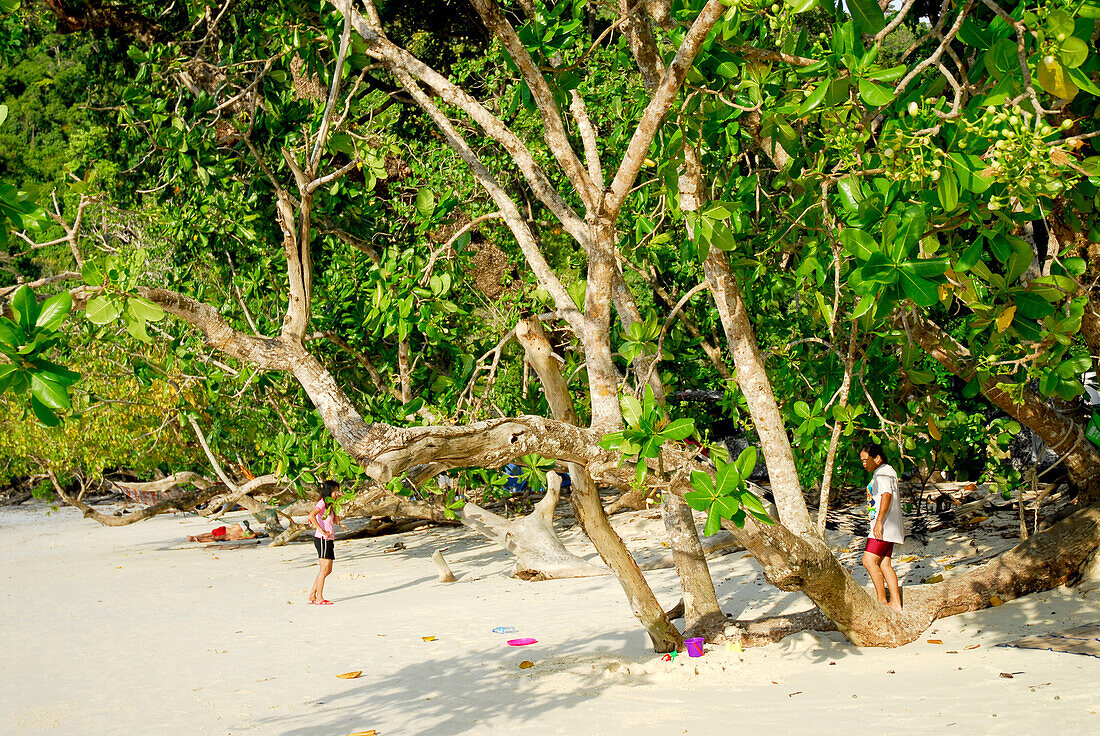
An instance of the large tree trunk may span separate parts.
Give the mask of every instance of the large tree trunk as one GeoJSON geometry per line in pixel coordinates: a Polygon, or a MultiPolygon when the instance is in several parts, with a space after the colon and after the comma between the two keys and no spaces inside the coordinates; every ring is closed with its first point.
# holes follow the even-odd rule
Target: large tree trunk
{"type": "MultiPolygon", "coordinates": [[[[682,645],[682,637],[661,607],[633,557],[611,525],[602,505],[598,492],[586,468],[578,463],[569,463],[569,471],[571,476],[573,506],[585,532],[604,561],[616,575],[627,596],[631,609],[650,635],[655,651],[660,652],[672,651],[682,645]]],[[[567,385],[554,359],[545,332],[536,318],[530,318],[517,325],[516,334],[540,380],[552,412],[559,420],[571,423],[576,421],[575,407],[567,385]]]]}
{"type": "Polygon", "coordinates": [[[664,495],[662,506],[662,516],[673,554],[673,558],[681,583],[685,608],[685,637],[703,636],[709,638],[724,632],[726,619],[720,608],[705,555],[690,506],[669,490],[664,495]]]}
{"type": "MultiPolygon", "coordinates": [[[[1062,456],[1071,481],[1079,488],[1083,500],[1090,503],[1100,499],[1100,454],[1085,436],[1085,426],[1071,417],[1058,412],[1039,396],[1025,386],[1011,394],[998,386],[996,380],[990,379],[981,383],[981,391],[989,401],[1041,437],[1050,449],[1062,456]]],[[[926,351],[953,374],[966,381],[973,379],[976,373],[969,351],[932,321],[912,310],[904,316],[909,334],[926,351]]]]}
{"type": "Polygon", "coordinates": [[[795,535],[806,536],[815,532],[806,506],[786,428],[778,407],[743,299],[725,253],[712,247],[704,262],[704,270],[722,322],[736,365],[738,383],[744,395],[761,444],[780,519],[795,535]]]}

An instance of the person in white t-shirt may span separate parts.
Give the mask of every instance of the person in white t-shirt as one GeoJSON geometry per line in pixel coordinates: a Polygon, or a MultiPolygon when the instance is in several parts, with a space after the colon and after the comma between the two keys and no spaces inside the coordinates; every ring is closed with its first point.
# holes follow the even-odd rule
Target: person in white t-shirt
{"type": "Polygon", "coordinates": [[[892,554],[894,546],[904,541],[903,521],[898,493],[898,477],[896,471],[886,462],[883,449],[878,443],[867,443],[859,453],[864,468],[874,474],[867,486],[870,531],[862,561],[870,576],[879,602],[898,611],[902,610],[900,586],[897,576],[892,566],[892,554]]]}

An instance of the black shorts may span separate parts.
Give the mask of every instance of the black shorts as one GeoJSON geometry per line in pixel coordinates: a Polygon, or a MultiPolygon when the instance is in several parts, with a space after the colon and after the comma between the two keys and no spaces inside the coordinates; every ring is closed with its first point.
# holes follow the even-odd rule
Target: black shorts
{"type": "Polygon", "coordinates": [[[314,537],[313,539],[319,559],[323,559],[334,560],[334,540],[331,540],[314,537]]]}

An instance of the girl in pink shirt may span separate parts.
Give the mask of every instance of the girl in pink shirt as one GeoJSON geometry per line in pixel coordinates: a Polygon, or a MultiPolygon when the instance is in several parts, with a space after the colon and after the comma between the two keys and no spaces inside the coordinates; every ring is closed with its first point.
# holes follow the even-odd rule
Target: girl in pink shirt
{"type": "Polygon", "coordinates": [[[341,487],[336,481],[328,480],[322,484],[320,499],[308,518],[309,524],[315,528],[314,541],[318,556],[319,571],[309,595],[309,603],[316,605],[331,605],[332,603],[323,597],[323,589],[326,577],[331,573],[334,560],[334,527],[339,521],[331,496],[341,487]]]}

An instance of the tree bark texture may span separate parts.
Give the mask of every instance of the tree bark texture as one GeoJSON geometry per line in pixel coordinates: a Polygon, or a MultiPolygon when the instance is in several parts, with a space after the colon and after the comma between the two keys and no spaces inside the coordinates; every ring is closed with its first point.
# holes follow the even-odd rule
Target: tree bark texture
{"type": "Polygon", "coordinates": [[[791,531],[802,537],[814,531],[805,502],[788,436],[772,388],[741,293],[724,252],[712,247],[704,262],[704,269],[735,362],[738,383],[745,397],[755,427],[759,436],[780,518],[791,531]]]}
{"type": "Polygon", "coordinates": [[[712,578],[691,509],[683,500],[671,492],[665,492],[662,505],[662,516],[680,581],[685,607],[685,637],[705,636],[709,633],[718,634],[723,632],[726,621],[718,602],[712,578]]]}

